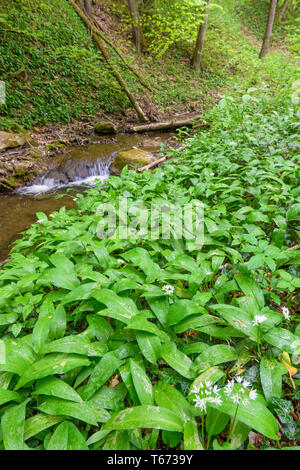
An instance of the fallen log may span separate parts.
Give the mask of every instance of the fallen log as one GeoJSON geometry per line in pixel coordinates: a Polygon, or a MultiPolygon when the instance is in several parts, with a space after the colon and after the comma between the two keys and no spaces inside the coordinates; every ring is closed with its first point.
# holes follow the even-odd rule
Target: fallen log
{"type": "MultiPolygon", "coordinates": [[[[175,129],[186,126],[191,127],[195,121],[203,117],[199,114],[187,117],[181,116],[175,116],[171,119],[166,121],[156,122],[152,123],[135,125],[131,127],[130,131],[140,133],[145,132],[165,130],[171,129],[175,129]]],[[[207,127],[209,124],[203,123],[196,127],[207,127]]]]}

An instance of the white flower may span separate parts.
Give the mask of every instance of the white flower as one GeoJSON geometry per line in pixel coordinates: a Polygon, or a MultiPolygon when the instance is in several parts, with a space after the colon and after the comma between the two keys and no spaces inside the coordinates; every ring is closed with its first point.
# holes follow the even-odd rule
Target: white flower
{"type": "Polygon", "coordinates": [[[218,406],[221,406],[223,402],[219,396],[218,396],[214,399],[214,403],[218,406]]]}
{"type": "Polygon", "coordinates": [[[36,223],[39,223],[40,224],[44,222],[40,219],[38,219],[36,223]]]}
{"type": "Polygon", "coordinates": [[[256,399],[258,395],[257,396],[257,391],[254,389],[252,389],[249,393],[249,398],[252,400],[256,400],[256,399]]]}
{"type": "Polygon", "coordinates": [[[196,408],[200,408],[200,410],[206,412],[206,399],[202,399],[198,397],[192,401],[196,402],[195,405],[196,408]]]}
{"type": "Polygon", "coordinates": [[[212,171],[211,176],[215,176],[215,173],[213,172],[212,171]]]}
{"type": "Polygon", "coordinates": [[[237,383],[242,383],[243,381],[243,380],[242,376],[237,376],[235,379],[237,383]]]}
{"type": "Polygon", "coordinates": [[[228,381],[227,384],[224,389],[224,393],[229,396],[232,392],[234,387],[234,380],[230,380],[232,381],[228,381]]]}
{"type": "Polygon", "coordinates": [[[288,308],[284,306],[285,307],[281,307],[282,312],[285,319],[289,321],[291,319],[290,314],[290,312],[288,308]]]}
{"type": "Polygon", "coordinates": [[[233,395],[232,394],[231,400],[232,398],[233,402],[239,404],[241,400],[241,398],[239,394],[238,393],[233,395]]]}
{"type": "Polygon", "coordinates": [[[122,265],[125,264],[127,263],[123,260],[122,259],[118,259],[117,262],[122,265]]]}
{"type": "Polygon", "coordinates": [[[174,292],[174,287],[170,285],[166,285],[162,287],[162,290],[168,295],[172,295],[174,292]]]}
{"type": "Polygon", "coordinates": [[[251,383],[247,380],[244,380],[243,383],[243,387],[246,388],[250,387],[251,383]]]}
{"type": "Polygon", "coordinates": [[[194,385],[190,391],[191,394],[198,394],[200,390],[201,387],[198,385],[199,386],[195,385],[194,385]]]}
{"type": "Polygon", "coordinates": [[[78,198],[73,198],[73,200],[74,202],[78,200],[78,198]]]}
{"type": "Polygon", "coordinates": [[[207,404],[214,403],[219,406],[223,403],[219,394],[219,390],[217,386],[212,386],[211,382],[207,380],[205,384],[201,383],[197,386],[195,386],[191,389],[191,393],[195,393],[196,390],[198,390],[197,395],[193,400],[196,408],[200,408],[202,412],[206,413],[207,408],[207,404]]]}
{"type": "Polygon", "coordinates": [[[253,325],[256,326],[260,324],[261,324],[267,320],[267,317],[264,315],[255,315],[253,322],[253,325]]]}

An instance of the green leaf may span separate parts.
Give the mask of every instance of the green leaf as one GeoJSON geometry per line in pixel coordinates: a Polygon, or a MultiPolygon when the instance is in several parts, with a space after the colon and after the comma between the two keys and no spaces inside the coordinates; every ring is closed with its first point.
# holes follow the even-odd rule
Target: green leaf
{"type": "Polygon", "coordinates": [[[100,357],[104,355],[107,351],[107,346],[99,342],[95,342],[91,343],[85,338],[80,336],[71,335],[66,337],[62,338],[50,343],[43,346],[42,351],[44,354],[56,352],[67,353],[82,355],[93,357],[100,357]]]}
{"type": "Polygon", "coordinates": [[[174,369],[180,374],[185,377],[192,380],[195,376],[194,372],[191,369],[193,363],[185,354],[178,350],[175,343],[166,343],[162,346],[161,355],[164,360],[174,369]]]}
{"type": "Polygon", "coordinates": [[[90,405],[86,403],[77,403],[65,400],[58,398],[45,398],[41,404],[37,408],[38,410],[50,415],[54,415],[70,417],[70,416],[76,419],[78,419],[92,425],[96,426],[98,422],[106,422],[110,416],[108,412],[104,410],[94,408],[90,405]]]}
{"type": "MultiPolygon", "coordinates": [[[[223,403],[220,407],[212,402],[208,404],[213,408],[218,409],[234,418],[267,437],[271,439],[277,440],[278,425],[276,420],[263,402],[258,398],[255,400],[250,400],[247,393],[244,395],[247,400],[244,404],[242,399],[238,407],[229,396],[228,398],[221,389],[220,394],[223,403]]],[[[240,389],[235,385],[234,393],[240,389]]]]}
{"type": "Polygon", "coordinates": [[[255,326],[253,326],[253,317],[246,311],[231,305],[219,304],[211,306],[211,309],[216,311],[231,325],[236,329],[240,331],[251,338],[255,343],[257,340],[257,330],[255,326]]]}
{"type": "Polygon", "coordinates": [[[62,421],[65,418],[58,416],[53,416],[47,415],[40,413],[26,419],[25,423],[24,438],[25,441],[38,434],[42,431],[62,421]]]}
{"type": "Polygon", "coordinates": [[[108,352],[110,353],[105,354],[102,358],[94,368],[87,384],[83,390],[82,395],[82,399],[86,400],[90,399],[106,382],[115,372],[121,365],[122,361],[118,358],[116,356],[113,351],[108,352]]]}
{"type": "Polygon", "coordinates": [[[7,403],[11,401],[19,402],[23,399],[22,398],[18,393],[13,391],[0,389],[0,406],[7,403]]]}
{"type": "Polygon", "coordinates": [[[50,376],[51,377],[46,377],[36,382],[35,394],[40,395],[46,395],[61,398],[79,403],[83,401],[79,394],[69,385],[64,381],[56,377],[50,376]]]}
{"type": "Polygon", "coordinates": [[[11,408],[2,416],[1,423],[3,438],[4,446],[5,450],[24,450],[25,445],[24,442],[24,433],[25,421],[26,405],[31,400],[25,400],[22,404],[15,406],[11,408]]]}
{"type": "Polygon", "coordinates": [[[237,359],[237,354],[234,348],[230,346],[222,344],[218,344],[220,345],[215,345],[208,348],[203,351],[195,360],[193,364],[193,369],[196,370],[202,369],[201,370],[207,369],[213,366],[227,362],[233,361],[237,359]]]}
{"type": "Polygon", "coordinates": [[[109,311],[109,315],[107,315],[107,310],[96,312],[100,315],[110,316],[119,320],[127,324],[133,317],[139,313],[138,309],[132,299],[123,297],[117,295],[114,291],[106,289],[102,289],[98,290],[96,289],[93,296],[97,301],[102,303],[107,306],[109,311]]]}
{"type": "Polygon", "coordinates": [[[195,410],[178,390],[166,383],[158,381],[154,388],[154,394],[156,405],[169,409],[176,414],[181,417],[184,421],[188,421],[195,416],[195,410]]]}
{"type": "Polygon", "coordinates": [[[199,435],[197,424],[195,420],[193,420],[186,423],[185,422],[184,429],[184,450],[204,450],[199,435]]]}
{"type": "Polygon", "coordinates": [[[229,416],[218,409],[214,409],[210,407],[209,406],[207,410],[206,421],[206,429],[208,433],[209,437],[217,435],[221,433],[226,427],[228,423],[230,418],[229,416]]]}
{"type": "Polygon", "coordinates": [[[271,397],[281,398],[282,394],[282,375],[287,374],[287,369],[280,363],[274,359],[262,358],[260,364],[260,374],[261,382],[265,397],[268,402],[271,397]]]}
{"type": "Polygon", "coordinates": [[[295,335],[288,330],[283,328],[275,327],[277,328],[273,328],[264,334],[264,340],[273,346],[283,351],[285,351],[291,354],[295,354],[300,355],[300,339],[295,335]]]}
{"type": "Polygon", "coordinates": [[[265,304],[263,292],[255,281],[250,276],[242,275],[236,275],[235,278],[239,286],[246,296],[247,296],[253,300],[255,304],[257,310],[259,311],[263,308],[265,304]]]}
{"type": "Polygon", "coordinates": [[[62,354],[54,354],[54,353],[46,356],[41,359],[28,368],[20,378],[16,386],[16,390],[20,389],[30,381],[40,379],[47,376],[57,374],[63,374],[71,370],[79,367],[88,366],[90,363],[88,359],[80,357],[81,356],[62,354]]]}
{"type": "Polygon", "coordinates": [[[130,359],[129,361],[131,374],[134,386],[138,396],[141,405],[154,405],[153,396],[153,391],[151,382],[146,374],[145,370],[134,360],[130,359]]]}
{"type": "Polygon", "coordinates": [[[132,319],[128,324],[126,328],[131,329],[143,331],[154,334],[154,335],[158,336],[161,340],[165,342],[169,342],[169,337],[165,332],[158,328],[155,324],[148,321],[140,315],[138,315],[132,319]]]}
{"type": "Polygon", "coordinates": [[[143,405],[125,409],[109,420],[102,428],[106,430],[122,430],[140,428],[146,428],[144,429],[153,428],[181,432],[183,431],[183,422],[180,417],[166,408],[143,405]]]}
{"type": "Polygon", "coordinates": [[[147,360],[153,364],[156,364],[158,359],[161,357],[161,343],[158,337],[150,333],[144,331],[140,331],[136,330],[136,337],[138,345],[143,355],[147,360]]]}

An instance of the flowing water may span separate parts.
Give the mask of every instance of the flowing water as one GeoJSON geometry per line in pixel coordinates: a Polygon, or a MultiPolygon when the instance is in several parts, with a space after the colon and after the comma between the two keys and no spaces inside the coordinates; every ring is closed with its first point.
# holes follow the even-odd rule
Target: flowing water
{"type": "Polygon", "coordinates": [[[6,258],[9,252],[9,245],[20,236],[20,232],[26,230],[36,219],[36,212],[43,212],[48,215],[63,206],[69,209],[76,206],[72,198],[72,192],[66,192],[68,187],[77,192],[82,191],[94,185],[96,180],[106,180],[110,174],[109,169],[114,157],[118,152],[138,147],[153,153],[159,153],[162,144],[167,146],[173,135],[169,133],[153,133],[138,135],[119,135],[115,137],[95,140],[92,145],[68,147],[49,164],[49,169],[44,175],[40,176],[30,185],[19,190],[12,194],[0,196],[0,262],[6,258]],[[65,194],[59,199],[54,198],[58,194],[65,194]]]}

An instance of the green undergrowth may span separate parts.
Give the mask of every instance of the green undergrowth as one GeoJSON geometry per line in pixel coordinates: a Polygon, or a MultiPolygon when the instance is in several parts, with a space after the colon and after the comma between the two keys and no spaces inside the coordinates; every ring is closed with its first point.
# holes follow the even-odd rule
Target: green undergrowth
{"type": "MultiPolygon", "coordinates": [[[[300,358],[299,295],[299,208],[299,113],[287,90],[276,97],[259,97],[254,89],[237,99],[227,96],[205,117],[211,128],[185,139],[185,149],[168,151],[174,159],[156,171],[139,174],[124,169],[121,177],[110,177],[103,190],[99,187],[77,195],[77,209],[66,211],[63,207],[48,218],[44,213],[37,213],[39,220],[16,242],[11,254],[12,260],[0,271],[0,385],[1,447],[7,449],[186,449],[254,449],[248,432],[255,431],[261,448],[299,447],[300,427],[296,419],[300,388],[299,362],[300,358]],[[138,199],[146,206],[168,202],[183,206],[194,201],[202,202],[204,209],[204,245],[196,248],[186,239],[97,238],[97,226],[106,218],[98,212],[99,204],[110,203],[118,210],[119,197],[126,198],[130,208],[138,199]]],[[[127,217],[134,223],[136,214],[127,217]]]]}
{"type": "MultiPolygon", "coordinates": [[[[129,107],[128,100],[102,61],[99,52],[91,40],[85,26],[67,1],[55,0],[4,0],[0,7],[0,79],[6,83],[6,105],[0,105],[0,129],[20,130],[37,126],[72,122],[77,119],[94,119],[97,113],[111,114],[115,117],[121,113],[126,114],[129,107]]],[[[177,114],[192,111],[204,111],[210,108],[219,98],[224,89],[232,90],[237,82],[242,82],[245,89],[258,83],[265,82],[274,89],[284,86],[296,74],[294,65],[286,61],[284,52],[272,51],[263,63],[258,58],[258,47],[242,32],[240,20],[229,6],[230,2],[221,2],[222,8],[213,8],[210,13],[209,27],[203,57],[203,70],[197,74],[191,69],[190,62],[197,30],[193,38],[174,44],[162,57],[152,56],[147,53],[137,59],[131,42],[127,42],[124,50],[128,61],[137,66],[152,90],[149,97],[163,113],[177,114]]],[[[138,97],[143,97],[144,91],[133,76],[118,61],[118,67],[133,93],[138,97]]],[[[117,39],[120,25],[115,17],[116,30],[110,30],[110,39],[117,39]]],[[[116,62],[117,57],[111,54],[116,62]]]]}
{"type": "Polygon", "coordinates": [[[1,36],[0,53],[0,79],[6,82],[7,102],[0,110],[0,125],[1,129],[22,127],[29,128],[37,124],[47,125],[54,122],[65,123],[100,111],[113,112],[129,105],[115,80],[101,59],[98,51],[90,39],[88,32],[75,11],[66,1],[56,0],[35,1],[31,0],[3,1],[0,7],[0,32],[1,36]]]}

